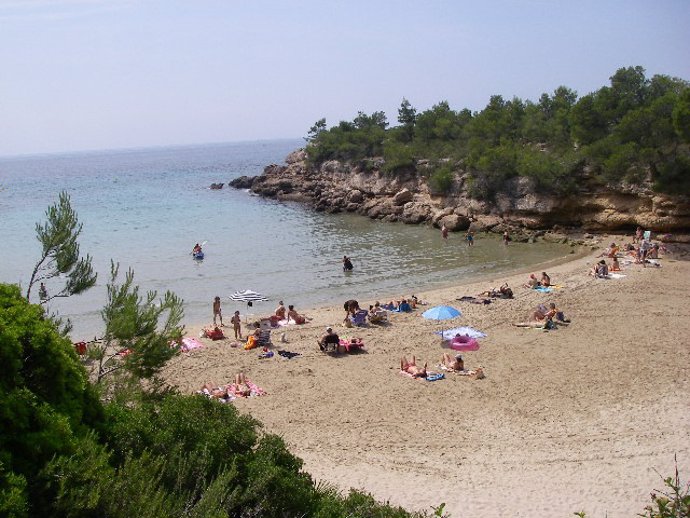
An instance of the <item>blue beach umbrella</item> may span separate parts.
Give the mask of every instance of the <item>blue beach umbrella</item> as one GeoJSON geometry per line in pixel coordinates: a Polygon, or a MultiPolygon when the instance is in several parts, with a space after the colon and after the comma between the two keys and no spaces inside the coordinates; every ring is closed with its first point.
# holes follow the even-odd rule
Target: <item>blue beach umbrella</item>
{"type": "Polygon", "coordinates": [[[436,306],[429,309],[422,313],[422,315],[425,319],[442,320],[450,319],[456,317],[461,316],[461,312],[457,309],[453,307],[449,306],[441,305],[443,306],[436,306]]]}

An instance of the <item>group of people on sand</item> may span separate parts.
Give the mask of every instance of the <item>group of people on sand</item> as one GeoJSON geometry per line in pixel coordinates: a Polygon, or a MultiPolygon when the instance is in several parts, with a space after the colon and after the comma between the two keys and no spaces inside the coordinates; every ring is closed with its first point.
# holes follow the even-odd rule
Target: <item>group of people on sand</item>
{"type": "MultiPolygon", "coordinates": [[[[463,357],[459,354],[453,356],[448,353],[444,353],[441,359],[439,366],[448,371],[467,374],[473,376],[477,379],[481,379],[485,377],[482,366],[472,371],[466,371],[463,357]]],[[[405,355],[400,358],[400,371],[414,378],[426,378],[430,374],[427,368],[429,363],[426,363],[422,366],[417,365],[417,358],[413,355],[409,361],[405,355]]]]}
{"type": "Polygon", "coordinates": [[[304,324],[311,319],[310,317],[300,314],[295,310],[294,305],[288,305],[287,310],[282,300],[281,300],[270,319],[273,326],[277,326],[278,322],[285,321],[288,323],[293,322],[296,324],[304,324]]]}
{"type": "MultiPolygon", "coordinates": [[[[213,303],[213,325],[217,328],[216,323],[219,318],[220,326],[224,327],[222,316],[221,300],[219,296],[215,296],[213,303]]],[[[236,310],[231,318],[231,323],[233,327],[236,340],[237,339],[242,339],[241,326],[241,319],[239,310],[236,310]]]]}
{"type": "Polygon", "coordinates": [[[551,279],[549,275],[545,272],[542,272],[540,280],[539,278],[538,280],[535,274],[530,274],[528,281],[524,285],[524,287],[529,288],[548,287],[552,286],[551,279]]]}

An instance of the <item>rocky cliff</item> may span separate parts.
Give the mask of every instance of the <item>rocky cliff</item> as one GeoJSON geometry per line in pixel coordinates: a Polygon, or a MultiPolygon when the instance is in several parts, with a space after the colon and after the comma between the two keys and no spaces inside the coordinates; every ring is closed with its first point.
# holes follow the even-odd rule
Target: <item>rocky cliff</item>
{"type": "Polygon", "coordinates": [[[261,176],[239,178],[229,183],[235,188],[247,188],[260,196],[306,203],[318,211],[335,212],[346,211],[388,221],[400,221],[412,224],[427,222],[440,227],[443,223],[452,231],[467,230],[503,232],[536,231],[559,227],[601,232],[630,230],[638,226],[661,233],[681,234],[690,231],[690,199],[686,197],[663,195],[644,188],[609,190],[584,186],[578,194],[562,197],[539,193],[526,178],[513,178],[504,190],[511,195],[501,194],[492,202],[474,200],[467,195],[466,176],[459,173],[451,190],[444,194],[432,192],[423,174],[425,163],[421,160],[416,171],[398,175],[387,175],[379,171],[382,160],[369,162],[374,165],[366,170],[336,161],[324,162],[319,169],[308,167],[304,150],[298,150],[287,156],[286,165],[268,165],[261,176]]]}

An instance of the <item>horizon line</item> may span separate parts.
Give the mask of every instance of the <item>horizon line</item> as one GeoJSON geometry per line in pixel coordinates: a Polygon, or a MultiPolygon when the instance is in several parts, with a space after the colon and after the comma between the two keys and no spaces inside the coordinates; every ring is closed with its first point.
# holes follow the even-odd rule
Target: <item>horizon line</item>
{"type": "Polygon", "coordinates": [[[133,146],[128,146],[108,148],[90,148],[59,151],[29,152],[13,154],[0,154],[0,160],[34,158],[38,157],[61,156],[88,154],[94,154],[112,152],[134,152],[158,149],[180,148],[206,146],[214,146],[232,144],[239,144],[261,142],[270,142],[296,140],[304,140],[304,137],[281,137],[277,138],[271,138],[249,139],[226,141],[168,144],[133,146]]]}

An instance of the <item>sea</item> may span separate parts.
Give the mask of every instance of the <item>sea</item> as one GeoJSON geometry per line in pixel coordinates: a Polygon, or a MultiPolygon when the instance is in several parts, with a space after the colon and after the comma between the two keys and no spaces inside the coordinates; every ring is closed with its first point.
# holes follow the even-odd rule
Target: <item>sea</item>
{"type": "MultiPolygon", "coordinates": [[[[57,202],[60,191],[66,191],[83,227],[79,240],[81,255],[90,255],[98,275],[97,285],[81,295],[54,299],[47,304],[47,312],[72,320],[74,341],[101,336],[104,328],[101,312],[105,303],[112,261],[120,265],[120,280],[130,267],[142,294],[155,290],[160,297],[169,289],[184,299],[185,324],[203,324],[212,320],[212,300],[220,295],[226,316],[238,309],[245,318],[271,313],[279,299],[301,311],[314,307],[339,306],[351,297],[366,303],[416,294],[426,289],[456,284],[568,255],[570,249],[563,245],[510,243],[507,247],[494,235],[477,234],[474,247],[467,246],[462,233],[453,233],[444,241],[439,230],[430,226],[383,222],[358,215],[317,213],[300,204],[266,199],[226,186],[229,181],[243,175],[260,175],[266,165],[283,163],[286,156],[303,145],[303,140],[279,140],[9,157],[0,158],[0,241],[9,247],[0,261],[0,282],[20,284],[23,293],[41,253],[34,226],[46,220],[46,209],[57,202]],[[230,300],[231,293],[249,289],[261,293],[269,300],[248,305],[230,300]],[[203,244],[204,260],[194,260],[190,252],[195,243],[203,244]],[[351,273],[342,271],[342,256],[349,255],[355,267],[351,273]],[[226,183],[221,190],[210,190],[210,183],[226,183]]],[[[64,280],[58,277],[45,282],[49,293],[58,292],[64,280]]]]}

